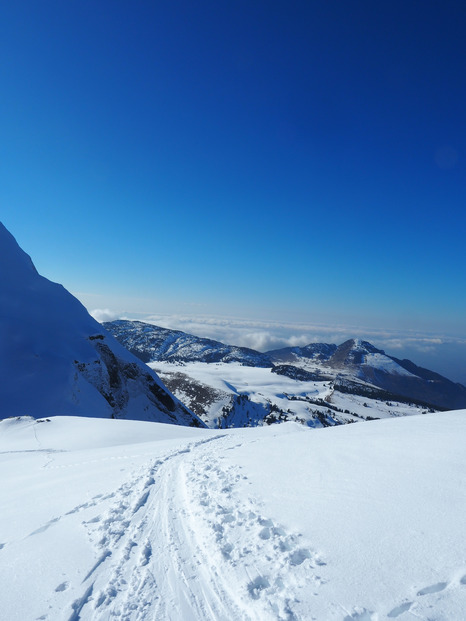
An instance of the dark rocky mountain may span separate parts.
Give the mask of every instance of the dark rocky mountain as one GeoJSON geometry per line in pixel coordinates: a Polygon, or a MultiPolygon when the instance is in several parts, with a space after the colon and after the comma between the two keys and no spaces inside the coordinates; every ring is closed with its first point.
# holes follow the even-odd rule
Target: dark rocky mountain
{"type": "MultiPolygon", "coordinates": [[[[365,364],[367,359],[368,354],[379,354],[386,355],[383,351],[379,350],[368,342],[355,339],[350,339],[339,345],[328,359],[328,365],[334,368],[339,368],[346,367],[353,368],[365,364]]],[[[380,359],[377,364],[380,364],[380,359]]]]}
{"type": "Polygon", "coordinates": [[[28,255],[22,251],[13,237],[0,222],[0,418],[29,415],[36,417],[63,415],[122,418],[188,425],[204,426],[202,422],[168,391],[154,372],[126,350],[90,316],[80,302],[61,286],[39,275],[28,255]]]}
{"type": "Polygon", "coordinates": [[[266,355],[275,363],[291,363],[298,359],[307,359],[322,362],[326,361],[335,353],[337,346],[332,344],[312,343],[303,347],[288,347],[266,352],[266,355]]]}
{"type": "Polygon", "coordinates": [[[272,363],[266,355],[248,348],[227,345],[214,340],[199,337],[176,330],[167,329],[138,321],[119,320],[102,324],[125,347],[144,362],[164,361],[171,362],[203,362],[210,363],[225,362],[223,363],[238,362],[245,366],[262,367],[271,367],[272,363]]]}

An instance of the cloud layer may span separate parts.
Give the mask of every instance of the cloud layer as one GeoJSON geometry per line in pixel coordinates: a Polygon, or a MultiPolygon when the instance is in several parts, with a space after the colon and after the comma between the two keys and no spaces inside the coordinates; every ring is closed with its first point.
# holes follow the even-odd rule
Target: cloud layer
{"type": "Polygon", "coordinates": [[[417,364],[442,374],[454,381],[466,384],[466,339],[442,335],[369,328],[347,325],[329,325],[272,321],[262,321],[204,315],[172,314],[160,314],[119,316],[108,309],[96,309],[90,313],[99,321],[110,321],[117,318],[135,319],[163,327],[178,330],[230,344],[252,348],[262,352],[289,346],[302,346],[315,342],[320,342],[340,344],[351,338],[359,338],[370,341],[375,346],[398,358],[408,358],[417,364]]]}
{"type": "Polygon", "coordinates": [[[90,311],[91,316],[96,320],[101,323],[108,321],[112,321],[119,318],[118,314],[108,309],[95,309],[90,311]]]}

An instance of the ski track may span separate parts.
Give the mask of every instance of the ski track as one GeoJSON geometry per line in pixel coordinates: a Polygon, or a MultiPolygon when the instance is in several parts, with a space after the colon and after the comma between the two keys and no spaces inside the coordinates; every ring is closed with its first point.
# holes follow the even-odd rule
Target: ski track
{"type": "Polygon", "coordinates": [[[255,499],[241,497],[234,489],[243,476],[239,468],[221,463],[224,449],[239,447],[237,439],[220,435],[202,441],[189,443],[184,448],[150,461],[112,493],[100,495],[45,524],[28,536],[34,536],[69,515],[97,506],[107,499],[113,503],[103,512],[82,523],[95,550],[95,562],[85,573],[80,586],[62,582],[54,589],[61,599],[72,593],[73,601],[61,602],[61,621],[147,621],[156,619],[162,621],[198,620],[227,621],[297,620],[302,618],[297,610],[301,588],[312,588],[316,593],[324,580],[321,576],[325,563],[298,534],[288,532],[262,513],[255,499]]]}
{"type": "MultiPolygon", "coordinates": [[[[69,621],[302,621],[317,618],[300,605],[318,594],[325,581],[326,562],[299,533],[291,532],[264,514],[257,499],[248,497],[237,488],[240,481],[247,478],[239,466],[227,465],[224,451],[239,448],[238,439],[227,435],[217,435],[153,459],[134,473],[115,491],[98,495],[39,527],[27,536],[33,537],[69,516],[102,505],[103,512],[81,522],[95,551],[95,561],[85,573],[80,585],[65,580],[54,588],[59,615],[45,614],[38,619],[69,621]]],[[[357,607],[350,611],[342,607],[341,621],[378,621],[383,618],[392,619],[424,618],[419,606],[432,603],[446,591],[466,587],[466,575],[459,571],[453,580],[433,583],[412,590],[412,594],[390,610],[378,611],[357,607]]]]}

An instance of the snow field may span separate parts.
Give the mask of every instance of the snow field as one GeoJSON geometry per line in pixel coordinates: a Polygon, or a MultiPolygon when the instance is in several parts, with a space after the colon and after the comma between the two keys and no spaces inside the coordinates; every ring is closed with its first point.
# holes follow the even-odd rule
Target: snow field
{"type": "MultiPolygon", "coordinates": [[[[237,427],[248,426],[248,416],[257,425],[257,420],[261,421],[264,415],[264,406],[272,404],[288,414],[291,421],[295,416],[301,421],[309,421],[312,426],[320,426],[313,413],[317,411],[324,415],[329,412],[327,405],[318,405],[307,400],[329,400],[329,407],[336,406],[341,412],[330,411],[330,416],[341,422],[357,422],[368,417],[381,418],[419,414],[426,411],[425,407],[391,401],[389,403],[333,390],[329,381],[297,381],[286,376],[272,373],[270,368],[257,368],[247,367],[237,363],[222,363],[210,364],[202,362],[178,364],[163,362],[155,362],[148,365],[164,378],[168,374],[181,372],[203,384],[230,395],[246,395],[252,400],[244,403],[244,407],[237,406],[231,417],[237,427]]],[[[204,420],[211,427],[216,427],[221,411],[227,400],[219,400],[209,407],[204,420]]],[[[175,390],[176,396],[190,407],[190,395],[175,390]]]]}
{"type": "Polygon", "coordinates": [[[369,621],[421,619],[425,621],[463,621],[466,608],[466,556],[463,544],[466,509],[466,415],[464,411],[379,421],[313,431],[294,423],[259,428],[213,431],[137,422],[54,417],[48,423],[25,419],[0,421],[1,512],[0,521],[0,611],[7,621],[38,619],[45,621],[165,621],[257,621],[261,620],[369,621]]]}

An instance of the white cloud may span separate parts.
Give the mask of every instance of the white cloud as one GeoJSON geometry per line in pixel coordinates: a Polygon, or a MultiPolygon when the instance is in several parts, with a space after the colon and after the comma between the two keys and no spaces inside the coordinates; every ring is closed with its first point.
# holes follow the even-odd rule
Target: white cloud
{"type": "Polygon", "coordinates": [[[119,318],[118,314],[108,309],[96,309],[89,311],[90,315],[96,320],[101,323],[108,321],[112,321],[119,318]]]}
{"type": "Polygon", "coordinates": [[[402,331],[379,329],[348,325],[328,325],[309,323],[270,321],[263,321],[197,314],[168,314],[116,313],[108,309],[96,309],[90,313],[99,321],[110,321],[118,318],[138,320],[171,329],[179,330],[202,337],[214,339],[227,344],[248,347],[262,352],[289,346],[301,346],[317,342],[332,343],[338,345],[351,338],[360,338],[368,341],[388,354],[400,358],[408,358],[417,364],[438,372],[453,380],[466,384],[466,374],[464,362],[466,358],[466,339],[437,334],[433,334],[411,331],[402,331]]]}
{"type": "MultiPolygon", "coordinates": [[[[306,325],[269,321],[246,320],[234,318],[203,316],[173,315],[150,315],[139,319],[163,327],[180,330],[202,337],[210,338],[234,345],[249,347],[261,351],[290,346],[303,346],[309,343],[318,341],[315,328],[306,325]]],[[[336,334],[336,340],[341,343],[341,334],[336,334]]],[[[327,339],[329,335],[324,328],[327,339]]]]}

